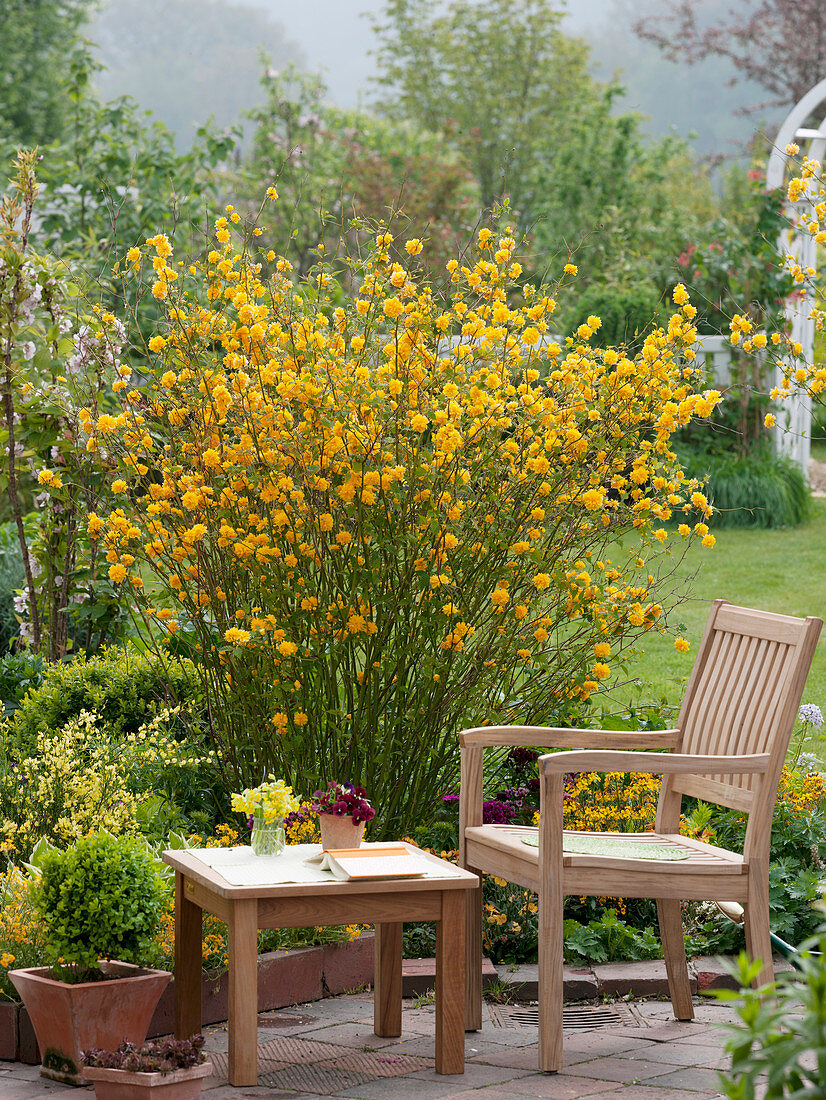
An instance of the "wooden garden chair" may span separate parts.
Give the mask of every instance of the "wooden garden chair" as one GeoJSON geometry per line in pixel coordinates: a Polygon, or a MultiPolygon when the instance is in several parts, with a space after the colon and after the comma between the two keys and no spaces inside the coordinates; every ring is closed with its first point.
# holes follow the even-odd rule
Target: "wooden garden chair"
{"type": "MultiPolygon", "coordinates": [[[[539,1069],[556,1073],[562,1066],[563,950],[563,900],[566,895],[655,898],[671,998],[676,1019],[690,1020],[693,1012],[680,915],[680,900],[738,901],[744,905],[748,954],[762,962],[757,985],[773,980],[768,901],[768,872],[771,825],[778,783],[822,621],[816,618],[800,619],[743,608],[719,600],[714,602],[687,687],[676,729],[649,733],[527,727],[476,728],[461,732],[460,864],[471,871],[489,873],[537,892],[539,911],[539,1069]],[[612,772],[663,774],[653,833],[563,833],[563,787],[565,773],[612,772]],[[545,754],[540,759],[540,828],[482,824],[483,750],[494,746],[537,746],[587,750],[545,754]],[[742,855],[679,835],[682,796],[691,796],[749,814],[742,855]],[[647,859],[641,845],[653,845],[656,858],[647,859]],[[588,850],[590,855],[566,850],[566,844],[588,850]],[[533,832],[535,847],[522,841],[533,832]]],[[[467,945],[467,1030],[481,1028],[482,889],[470,897],[467,945]]]]}

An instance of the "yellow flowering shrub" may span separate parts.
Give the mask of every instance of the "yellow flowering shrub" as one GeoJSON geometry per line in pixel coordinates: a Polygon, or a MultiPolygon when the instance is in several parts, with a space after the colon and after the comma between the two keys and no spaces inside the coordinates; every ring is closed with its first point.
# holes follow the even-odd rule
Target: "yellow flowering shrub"
{"type": "Polygon", "coordinates": [[[152,387],[124,387],[120,412],[85,419],[86,447],[114,456],[112,477],[128,485],[112,512],[89,516],[89,532],[107,554],[111,576],[139,605],[146,636],[155,644],[189,627],[209,703],[210,733],[239,788],[273,770],[303,793],[341,776],[363,784],[380,808],[379,833],[392,834],[427,811],[455,760],[455,731],[462,723],[548,720],[568,713],[610,680],[614,669],[598,644],[615,656],[644,631],[663,627],[670,595],[668,549],[685,537],[655,534],[675,513],[692,510],[692,493],[669,446],[672,434],[693,416],[709,415],[720,395],[693,392],[690,354],[696,335],[685,305],[630,358],[622,349],[595,349],[583,333],[561,345],[550,340],[556,288],[519,287],[514,236],[482,229],[471,258],[448,263],[449,288],[442,292],[390,257],[391,234],[382,229],[365,259],[326,261],[295,286],[286,260],[255,255],[253,227],[221,216],[206,261],[180,269],[164,236],[150,238],[131,278],[148,278],[167,315],[154,361],[152,387]]]}
{"type": "Polygon", "coordinates": [[[141,808],[155,798],[153,779],[166,769],[181,771],[200,767],[207,757],[175,739],[173,717],[177,711],[163,711],[135,732],[118,735],[92,712],[84,711],[59,729],[40,731],[31,754],[15,760],[4,754],[0,771],[0,833],[3,849],[15,859],[27,859],[41,836],[62,848],[102,828],[116,834],[139,831],[141,808]]]}
{"type": "MultiPolygon", "coordinates": [[[[826,397],[826,367],[820,362],[806,362],[803,356],[804,348],[796,333],[787,330],[768,333],[757,331],[747,316],[736,314],[730,322],[731,342],[754,354],[770,354],[780,369],[779,383],[771,390],[771,400],[784,401],[803,391],[816,402],[822,403],[826,397]]],[[[785,151],[788,158],[789,176],[786,193],[787,202],[795,204],[793,223],[798,231],[813,238],[816,246],[826,244],[826,183],[821,161],[800,155],[800,148],[792,142],[785,151]]],[[[808,314],[819,334],[826,331],[826,312],[818,286],[816,267],[804,266],[793,250],[782,255],[781,264],[798,292],[808,294],[810,303],[815,303],[808,314]]],[[[774,427],[777,422],[775,414],[771,412],[765,416],[765,427],[774,427]]]]}
{"type": "Polygon", "coordinates": [[[582,773],[570,777],[565,783],[564,816],[564,828],[575,831],[642,832],[653,830],[661,780],[660,776],[641,773],[582,773]]]}
{"type": "Polygon", "coordinates": [[[43,961],[43,930],[34,912],[29,889],[30,879],[20,868],[10,867],[0,879],[0,997],[11,1000],[19,1000],[19,996],[9,981],[7,975],[8,969],[41,965],[43,961]]]}

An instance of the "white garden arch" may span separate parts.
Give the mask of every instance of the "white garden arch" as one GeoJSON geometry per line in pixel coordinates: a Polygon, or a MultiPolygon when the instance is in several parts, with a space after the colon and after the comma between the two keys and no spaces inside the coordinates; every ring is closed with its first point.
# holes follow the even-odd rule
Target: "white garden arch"
{"type": "MultiPolygon", "coordinates": [[[[826,78],[811,89],[789,113],[779,130],[767,163],[766,189],[770,191],[784,186],[786,169],[789,158],[784,150],[793,141],[801,147],[809,158],[823,163],[826,152],[826,116],[817,130],[802,128],[804,123],[826,103],[826,78]]],[[[811,434],[811,400],[804,392],[797,392],[789,402],[786,423],[782,424],[779,415],[777,442],[779,448],[801,466],[807,475],[811,434]]],[[[815,327],[810,315],[814,304],[811,294],[805,284],[801,284],[802,293],[787,303],[786,315],[790,323],[792,338],[802,345],[805,362],[813,362],[815,327]]],[[[780,244],[784,254],[792,253],[802,268],[817,269],[817,250],[813,235],[794,231],[803,207],[796,209],[797,204],[789,204],[790,228],[782,234],[780,244]]],[[[782,370],[778,369],[778,385],[782,377],[782,370]]]]}

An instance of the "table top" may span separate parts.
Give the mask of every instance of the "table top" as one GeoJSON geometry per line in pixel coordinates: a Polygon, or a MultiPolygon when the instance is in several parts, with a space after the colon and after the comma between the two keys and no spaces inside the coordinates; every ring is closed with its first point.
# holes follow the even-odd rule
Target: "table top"
{"type": "MultiPolygon", "coordinates": [[[[230,884],[219,871],[209,866],[192,853],[197,850],[177,849],[164,851],[161,856],[164,862],[218,896],[230,899],[302,897],[324,895],[382,894],[416,893],[460,889],[472,889],[480,884],[477,876],[407,842],[392,842],[392,844],[364,844],[363,847],[378,848],[403,844],[407,849],[432,865],[432,872],[420,877],[348,881],[331,877],[327,882],[296,882],[238,886],[230,884]]],[[[309,854],[322,852],[320,845],[307,846],[309,854]]]]}

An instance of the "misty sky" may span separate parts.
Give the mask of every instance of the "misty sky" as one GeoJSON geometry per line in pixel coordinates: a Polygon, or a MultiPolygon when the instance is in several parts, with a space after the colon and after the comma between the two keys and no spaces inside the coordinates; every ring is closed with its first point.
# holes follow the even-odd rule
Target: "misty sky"
{"type": "MultiPolygon", "coordinates": [[[[358,106],[360,94],[363,101],[368,78],[374,71],[373,59],[368,55],[374,44],[370,17],[376,17],[384,6],[382,0],[232,0],[265,11],[283,26],[287,37],[300,45],[311,70],[323,69],[332,100],[343,107],[358,106]]],[[[574,0],[569,6],[568,24],[571,31],[581,34],[597,24],[613,5],[613,0],[574,0]]]]}

